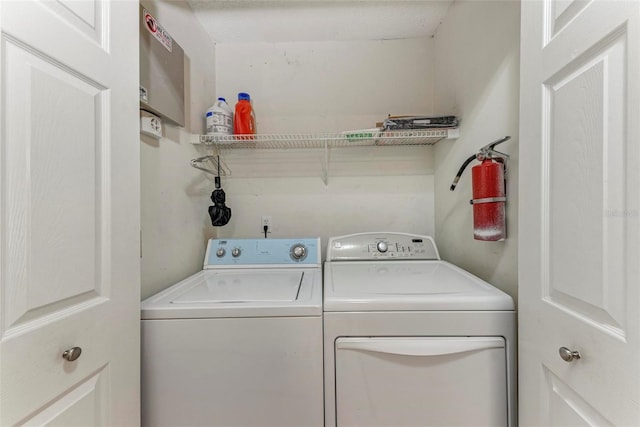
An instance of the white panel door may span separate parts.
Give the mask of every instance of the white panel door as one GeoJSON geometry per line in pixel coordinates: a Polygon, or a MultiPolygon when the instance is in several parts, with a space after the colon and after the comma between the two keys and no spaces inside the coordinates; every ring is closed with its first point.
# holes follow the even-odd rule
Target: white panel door
{"type": "Polygon", "coordinates": [[[640,174],[640,1],[522,1],[520,156],[519,337],[519,417],[521,426],[639,426],[640,420],[640,174]],[[562,359],[559,351],[562,347],[578,352],[580,358],[562,359]]]}
{"type": "Polygon", "coordinates": [[[137,83],[138,79],[138,6],[136,1],[66,0],[34,1],[0,1],[1,106],[0,179],[0,425],[122,426],[139,424],[139,168],[137,83]],[[81,348],[80,357],[72,361],[62,357],[66,349],[81,348]]]}

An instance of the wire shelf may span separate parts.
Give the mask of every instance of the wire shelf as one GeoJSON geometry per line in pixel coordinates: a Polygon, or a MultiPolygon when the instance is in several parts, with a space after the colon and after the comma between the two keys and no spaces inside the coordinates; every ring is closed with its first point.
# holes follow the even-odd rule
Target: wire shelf
{"type": "Polygon", "coordinates": [[[214,145],[219,149],[240,149],[244,148],[263,149],[313,148],[351,147],[358,146],[420,145],[432,145],[443,139],[453,139],[459,136],[459,128],[436,128],[438,129],[373,132],[367,131],[359,132],[355,131],[339,133],[311,134],[268,134],[246,135],[193,135],[192,144],[214,145]]]}

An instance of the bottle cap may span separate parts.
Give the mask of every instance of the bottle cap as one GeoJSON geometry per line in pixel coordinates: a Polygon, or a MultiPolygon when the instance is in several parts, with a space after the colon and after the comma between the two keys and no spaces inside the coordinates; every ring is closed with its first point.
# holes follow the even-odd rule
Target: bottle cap
{"type": "Polygon", "coordinates": [[[239,94],[238,92],[238,100],[250,100],[250,95],[247,93],[240,92],[239,94]]]}
{"type": "Polygon", "coordinates": [[[219,97],[216,99],[226,102],[226,99],[223,97],[219,97]]]}

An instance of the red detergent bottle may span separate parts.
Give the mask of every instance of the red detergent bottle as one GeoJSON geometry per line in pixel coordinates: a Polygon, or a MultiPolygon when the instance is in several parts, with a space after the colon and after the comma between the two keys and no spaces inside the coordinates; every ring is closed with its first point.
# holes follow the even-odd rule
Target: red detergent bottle
{"type": "Polygon", "coordinates": [[[255,128],[255,115],[253,111],[249,94],[241,92],[242,93],[238,93],[238,101],[235,106],[234,125],[234,135],[252,135],[256,133],[255,128]]]}

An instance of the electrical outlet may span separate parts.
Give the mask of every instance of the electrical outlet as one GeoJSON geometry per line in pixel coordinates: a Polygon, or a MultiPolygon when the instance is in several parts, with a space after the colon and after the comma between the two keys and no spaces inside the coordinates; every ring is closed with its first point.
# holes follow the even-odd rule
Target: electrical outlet
{"type": "Polygon", "coordinates": [[[271,227],[271,220],[272,220],[271,216],[269,216],[263,215],[261,218],[261,227],[263,228],[264,226],[271,227]]]}
{"type": "Polygon", "coordinates": [[[160,118],[145,111],[141,111],[140,124],[140,132],[144,134],[148,135],[154,138],[159,139],[163,136],[162,127],[162,122],[160,118]]]}

